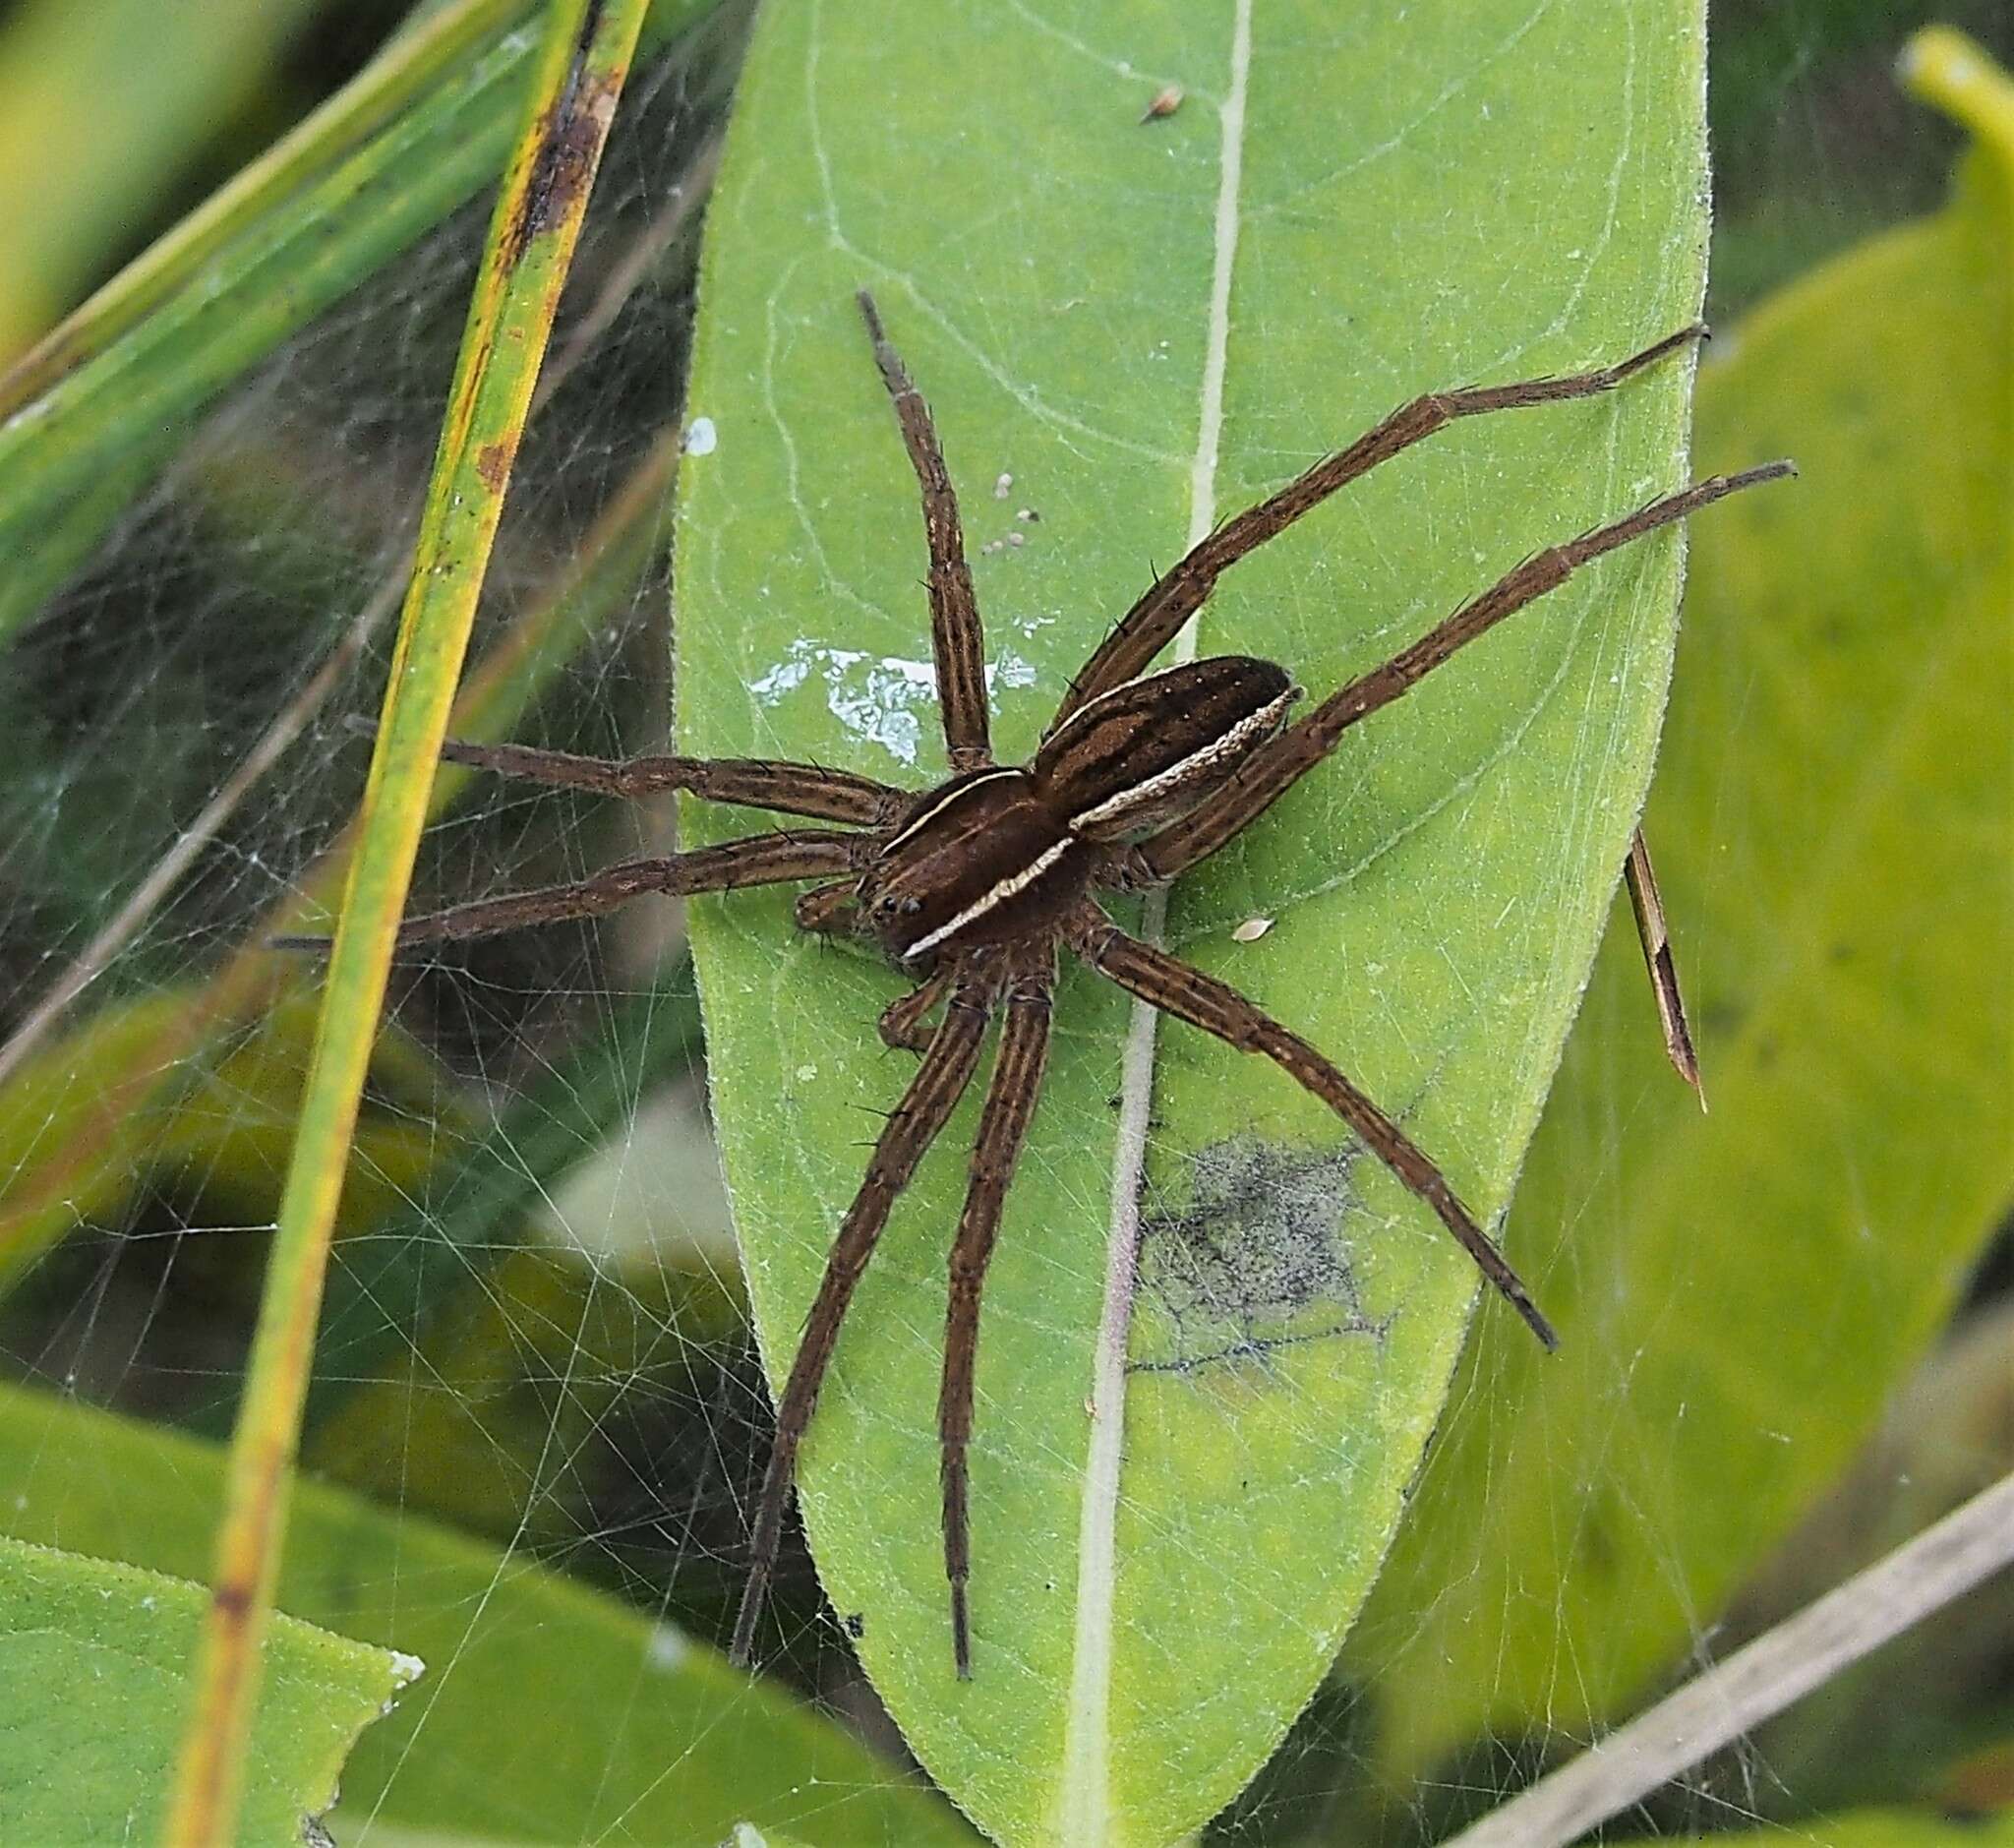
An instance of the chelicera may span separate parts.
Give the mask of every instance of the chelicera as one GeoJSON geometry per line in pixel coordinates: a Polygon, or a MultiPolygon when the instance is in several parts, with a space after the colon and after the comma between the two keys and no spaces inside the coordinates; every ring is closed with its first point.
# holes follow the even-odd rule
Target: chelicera
{"type": "Polygon", "coordinates": [[[1498,1291],[1549,1348],[1556,1337],[1521,1282],[1427,1154],[1329,1058],[1223,983],[1117,926],[1097,897],[1163,886],[1233,839],[1332,751],[1349,727],[1393,701],[1471,641],[1594,560],[1743,488],[1793,472],[1785,461],[1704,480],[1528,559],[1426,634],[1289,723],[1302,691],[1279,665],[1234,655],[1148,672],[1229,566],[1367,471],[1458,418],[1593,396],[1689,346],[1704,330],[1688,327],[1616,365],[1575,375],[1424,394],[1212,533],[1147,589],[1078,672],[1032,759],[1010,767],[992,758],[980,626],[954,493],[928,411],[863,291],[858,298],[921,493],[936,684],[951,776],[921,795],[850,773],[790,762],[651,757],[614,762],[508,745],[447,745],[448,759],[504,774],[629,798],[667,789],[834,826],[775,829],[699,850],[622,864],[576,883],[469,904],[405,923],[399,941],[408,945],[606,913],[643,894],[676,895],[819,880],[797,901],[797,923],[807,931],[868,935],[916,985],[881,1014],[882,1039],[918,1055],[918,1065],[877,1138],[860,1189],[837,1232],[777,1409],[778,1431],[754,1516],[750,1572],[732,1642],[734,1659],[746,1663],[775,1563],[797,1457],[852,1296],[895,1203],[976,1073],[991,1023],[1000,1030],[952,1250],[939,1411],[943,1536],[956,1672],[970,1676],[968,1465],[981,1292],[1004,1202],[1042,1086],[1059,957],[1064,951],[1152,1006],[1273,1062],[1331,1108],[1433,1211],[1498,1291]]]}

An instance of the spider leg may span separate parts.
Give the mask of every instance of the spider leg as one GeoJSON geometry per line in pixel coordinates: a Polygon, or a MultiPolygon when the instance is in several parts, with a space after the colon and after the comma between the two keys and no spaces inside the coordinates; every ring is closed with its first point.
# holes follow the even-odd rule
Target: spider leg
{"type": "Polygon", "coordinates": [[[794,910],[795,921],[800,928],[807,932],[832,935],[849,935],[855,932],[859,924],[858,881],[850,878],[833,884],[823,885],[800,895],[794,910]]]}
{"type": "Polygon", "coordinates": [[[851,1298],[896,1201],[971,1080],[997,990],[993,980],[962,980],[906,1092],[880,1133],[859,1190],[834,1240],[778,1406],[778,1431],[758,1499],[753,1525],[750,1572],[737,1619],[730,1654],[736,1666],[748,1665],[755,1630],[773,1572],[800,1443],[814,1411],[820,1387],[851,1298]]]}
{"type": "Polygon", "coordinates": [[[874,356],[889,393],[920,490],[930,566],[927,582],[938,697],[951,769],[954,773],[989,764],[988,702],[984,678],[982,629],[964,548],[958,504],[928,408],[886,335],[873,297],[863,288],[856,296],[873,344],[874,356]]]}
{"type": "Polygon", "coordinates": [[[1668,1057],[1678,1074],[1693,1089],[1703,1111],[1706,1105],[1702,1077],[1680,984],[1663,905],[1645,838],[1640,826],[1632,836],[1625,870],[1629,892],[1668,1057]]]}
{"type": "Polygon", "coordinates": [[[915,800],[914,794],[859,776],[806,764],[761,759],[700,759],[664,755],[608,760],[509,744],[488,745],[449,740],[443,745],[442,759],[505,776],[632,800],[675,789],[706,799],[810,818],[872,827],[893,822],[915,800]]]}
{"type": "Polygon", "coordinates": [[[895,1000],[880,1015],[876,1028],[884,1043],[892,1049],[922,1053],[929,1043],[931,1033],[923,1024],[926,1016],[942,1001],[953,980],[953,965],[945,964],[916,987],[895,1000]]]}
{"type": "Polygon", "coordinates": [[[1039,957],[1009,984],[996,1059],[974,1145],[968,1192],[950,1257],[950,1279],[939,1408],[943,1529],[946,1573],[951,1594],[954,1659],[958,1679],[971,1678],[971,1646],[967,1592],[970,1565],[968,1450],[974,1423],[975,1375],[981,1290],[994,1246],[1004,1201],[1038,1096],[1047,1055],[1055,973],[1053,948],[1044,942],[1039,957]]]}
{"type": "Polygon", "coordinates": [[[1333,750],[1346,729],[1395,699],[1492,626],[1562,584],[1585,564],[1742,489],[1796,472],[1789,462],[1775,461],[1730,476],[1714,476],[1655,501],[1628,516],[1529,558],[1414,643],[1333,694],[1306,718],[1259,747],[1219,789],[1121,861],[1121,880],[1132,885],[1162,883],[1224,845],[1333,750]]]}
{"type": "MultiPolygon", "coordinates": [[[[475,902],[405,920],[397,934],[396,947],[488,934],[523,926],[603,915],[643,894],[676,895],[728,890],[826,876],[857,866],[873,837],[813,830],[779,830],[682,854],[620,863],[582,880],[475,902]]],[[[275,948],[321,948],[330,940],[318,935],[272,938],[275,948]]]]}
{"type": "Polygon", "coordinates": [[[1342,1118],[1398,1178],[1430,1207],[1549,1350],[1557,1346],[1557,1336],[1503,1254],[1476,1223],[1432,1160],[1349,1079],[1313,1046],[1277,1023],[1234,989],[1174,957],[1123,932],[1096,906],[1087,904],[1071,916],[1065,938],[1084,961],[1130,993],[1215,1036],[1239,1050],[1265,1054],[1342,1118]]]}
{"type": "Polygon", "coordinates": [[[1320,460],[1277,492],[1217,526],[1145,592],[1079,672],[1050,728],[1051,732],[1083,703],[1140,674],[1210,595],[1219,574],[1349,483],[1459,418],[1598,395],[1704,336],[1705,328],[1695,323],[1615,365],[1573,375],[1424,394],[1393,412],[1345,448],[1320,460]]]}

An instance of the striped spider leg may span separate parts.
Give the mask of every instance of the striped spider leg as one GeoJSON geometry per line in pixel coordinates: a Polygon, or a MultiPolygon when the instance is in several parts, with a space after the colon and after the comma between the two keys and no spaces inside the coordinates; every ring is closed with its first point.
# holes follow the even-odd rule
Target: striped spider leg
{"type": "Polygon", "coordinates": [[[963,547],[958,505],[929,413],[864,291],[859,306],[919,489],[940,716],[951,776],[920,794],[794,762],[650,757],[616,763],[507,745],[448,745],[448,758],[496,772],[624,797],[671,789],[836,826],[787,829],[613,867],[580,882],[466,905],[407,923],[400,941],[423,942],[602,913],[634,897],[821,879],[796,901],[800,929],[871,938],[916,984],[881,1013],[881,1038],[919,1056],[913,1077],[876,1140],[862,1182],[835,1235],[777,1404],[777,1434],[751,1519],[751,1563],[730,1648],[737,1663],[750,1659],[804,1437],[856,1288],[900,1195],[976,1074],[993,1022],[1000,1027],[951,1250],[938,1415],[944,1550],[955,1672],[971,1675],[969,1467],[982,1289],[1003,1205],[1042,1087],[1059,955],[1064,950],[1135,996],[1242,1049],[1265,1055],[1331,1108],[1438,1216],[1491,1282],[1549,1347],[1556,1338],[1522,1283],[1430,1158],[1325,1055],[1222,983],[1119,929],[1096,897],[1167,882],[1229,841],[1334,748],[1345,729],[1398,697],[1463,647],[1598,557],[1747,486],[1789,472],[1786,462],[1701,482],[1526,561],[1407,648],[1288,725],[1300,689],[1276,664],[1234,655],[1147,672],[1228,567],[1361,474],[1459,417],[1594,395],[1689,344],[1701,330],[1687,328],[1618,365],[1577,375],[1422,396],[1207,537],[1141,597],[1077,675],[1035,755],[1023,765],[997,765],[990,750],[981,625],[963,547]]]}

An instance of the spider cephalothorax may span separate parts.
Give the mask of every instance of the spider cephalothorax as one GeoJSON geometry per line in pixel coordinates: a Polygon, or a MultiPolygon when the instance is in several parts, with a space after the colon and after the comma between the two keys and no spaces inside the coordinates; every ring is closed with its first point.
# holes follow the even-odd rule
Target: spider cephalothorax
{"type": "MultiPolygon", "coordinates": [[[[1121,840],[1194,807],[1280,728],[1300,691],[1274,664],[1244,657],[1224,657],[1190,664],[1126,684],[1087,703],[1048,737],[1029,765],[971,770],[924,796],[883,844],[858,883],[841,888],[897,964],[915,973],[929,972],[943,957],[1054,929],[1096,886],[1132,884],[1121,840]]],[[[823,894],[808,895],[806,915],[814,918],[823,894]]]]}
{"type": "Polygon", "coordinates": [[[973,1153],[967,1199],[953,1239],[940,1407],[944,1539],[956,1671],[971,1673],[967,1478],[980,1293],[1006,1192],[1041,1088],[1058,956],[1064,949],[1140,999],[1276,1064],[1323,1102],[1428,1205],[1544,1342],[1555,1337],[1520,1282],[1424,1151],[1324,1055],[1222,983],[1113,924],[1096,895],[1163,885],[1228,842],[1333,750],[1347,727],[1395,699],[1484,630],[1565,581],[1579,566],[1741,488],[1791,472],[1781,461],[1674,492],[1610,524],[1536,554],[1404,650],[1287,724],[1300,690],[1277,665],[1228,656],[1147,674],[1228,566],[1369,469],[1458,417],[1593,395],[1692,343],[1702,329],[1687,328],[1615,366],[1583,374],[1424,395],[1213,532],[1144,593],[1078,673],[1035,755],[1025,766],[995,765],[990,750],[980,627],[950,481],[926,410],[864,293],[859,298],[922,494],[937,687],[951,776],[928,793],[905,792],[857,775],[787,762],[652,757],[618,763],[504,745],[449,745],[449,759],[544,782],[627,797],[667,789],[838,826],[777,829],[692,852],[622,864],[575,884],[466,905],[406,924],[406,944],[605,913],[633,898],[820,879],[797,904],[800,927],[870,934],[918,984],[882,1013],[882,1037],[921,1056],[877,1140],[860,1189],[838,1230],[778,1407],[778,1433],[754,1520],[751,1568],[732,1648],[745,1662],[776,1556],[797,1456],[855,1286],[899,1195],[974,1076],[990,1022],[1000,1020],[999,1042],[973,1153]]]}

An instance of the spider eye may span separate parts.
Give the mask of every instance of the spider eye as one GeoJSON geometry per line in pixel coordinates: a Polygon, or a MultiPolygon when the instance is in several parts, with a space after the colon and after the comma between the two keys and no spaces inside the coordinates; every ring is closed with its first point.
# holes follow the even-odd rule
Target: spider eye
{"type": "Polygon", "coordinates": [[[922,908],[922,901],[918,898],[912,897],[902,902],[902,909],[905,914],[912,915],[919,912],[922,908]]]}

